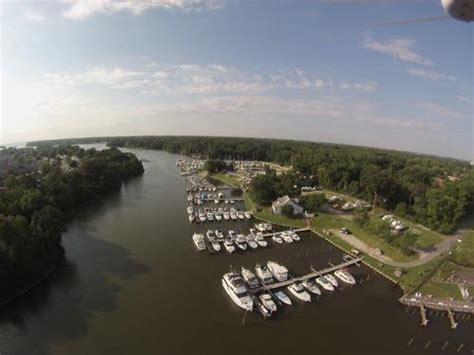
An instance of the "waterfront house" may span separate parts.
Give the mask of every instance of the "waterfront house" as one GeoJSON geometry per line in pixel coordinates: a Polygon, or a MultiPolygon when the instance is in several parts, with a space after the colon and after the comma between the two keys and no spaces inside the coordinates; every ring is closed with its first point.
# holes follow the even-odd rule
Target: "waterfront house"
{"type": "Polygon", "coordinates": [[[287,195],[277,199],[277,200],[272,203],[272,210],[274,214],[281,214],[284,207],[287,206],[291,206],[293,209],[293,213],[296,214],[302,214],[304,210],[304,208],[298,204],[295,200],[292,199],[287,195]]]}

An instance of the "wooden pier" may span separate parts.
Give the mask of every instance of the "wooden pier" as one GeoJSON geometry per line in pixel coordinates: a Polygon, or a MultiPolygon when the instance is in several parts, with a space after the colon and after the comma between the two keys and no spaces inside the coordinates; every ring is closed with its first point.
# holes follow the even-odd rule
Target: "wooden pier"
{"type": "Polygon", "coordinates": [[[336,265],[330,267],[322,270],[314,270],[311,266],[312,272],[307,274],[299,277],[292,277],[285,281],[269,284],[262,285],[261,287],[253,290],[250,292],[256,293],[262,291],[269,291],[274,289],[281,288],[288,286],[296,282],[301,282],[305,280],[318,277],[338,270],[355,264],[363,260],[363,256],[349,261],[336,265]]]}
{"type": "Polygon", "coordinates": [[[420,313],[422,320],[421,325],[425,326],[427,325],[429,321],[426,314],[426,309],[423,303],[421,303],[420,306],[420,313]]]}
{"type": "MultiPolygon", "coordinates": [[[[277,234],[284,232],[285,231],[277,231],[279,232],[266,233],[262,235],[264,238],[269,237],[271,237],[277,234]]],[[[292,229],[293,232],[298,233],[309,231],[312,229],[308,228],[301,228],[299,229],[292,229]]]]}

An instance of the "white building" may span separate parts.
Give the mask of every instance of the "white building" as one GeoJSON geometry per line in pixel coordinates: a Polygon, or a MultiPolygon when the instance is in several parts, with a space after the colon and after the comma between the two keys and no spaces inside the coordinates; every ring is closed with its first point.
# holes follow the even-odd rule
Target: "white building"
{"type": "Polygon", "coordinates": [[[272,203],[272,210],[274,214],[281,214],[284,207],[287,206],[291,206],[293,209],[293,213],[296,214],[302,214],[304,210],[304,208],[291,199],[288,195],[287,195],[277,199],[277,200],[272,203]]]}

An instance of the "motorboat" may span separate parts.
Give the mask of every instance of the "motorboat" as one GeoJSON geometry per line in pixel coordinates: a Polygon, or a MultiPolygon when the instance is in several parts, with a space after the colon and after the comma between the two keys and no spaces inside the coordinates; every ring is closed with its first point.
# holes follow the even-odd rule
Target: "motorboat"
{"type": "Polygon", "coordinates": [[[324,289],[328,291],[334,291],[334,287],[333,286],[324,276],[319,276],[321,277],[316,278],[316,283],[318,284],[324,289]]]}
{"type": "Polygon", "coordinates": [[[209,230],[206,232],[206,236],[209,242],[215,241],[216,237],[216,236],[214,232],[215,231],[209,230]]]}
{"type": "Polygon", "coordinates": [[[229,238],[227,238],[224,242],[224,247],[228,253],[232,254],[235,250],[235,247],[233,241],[229,238]]]}
{"type": "Polygon", "coordinates": [[[235,211],[231,211],[230,214],[230,218],[233,220],[237,220],[238,218],[238,216],[236,212],[235,211]]]}
{"type": "Polygon", "coordinates": [[[188,217],[190,223],[194,222],[195,218],[196,217],[192,214],[191,213],[188,217]]]}
{"type": "Polygon", "coordinates": [[[280,300],[280,301],[288,305],[292,305],[291,299],[282,291],[278,291],[273,294],[280,300]]]}
{"type": "Polygon", "coordinates": [[[201,222],[205,222],[207,220],[206,215],[204,212],[199,212],[199,216],[198,214],[199,219],[201,222]]]}
{"type": "Polygon", "coordinates": [[[241,274],[244,280],[249,288],[252,289],[258,288],[260,285],[260,284],[257,278],[254,273],[250,270],[246,268],[242,267],[241,270],[241,274]]]}
{"type": "Polygon", "coordinates": [[[219,239],[223,239],[224,237],[223,232],[221,230],[217,229],[215,230],[215,234],[218,240],[219,239]]]}
{"type": "Polygon", "coordinates": [[[235,272],[229,272],[224,275],[222,279],[222,283],[223,287],[229,296],[234,302],[238,306],[243,309],[250,312],[253,308],[253,299],[249,294],[244,282],[242,276],[235,272]]]}
{"type": "Polygon", "coordinates": [[[334,272],[334,275],[342,281],[348,284],[352,285],[356,284],[356,280],[348,271],[341,269],[334,272]]]}
{"type": "Polygon", "coordinates": [[[211,245],[213,249],[217,252],[219,252],[221,250],[221,246],[220,243],[216,240],[215,240],[211,242],[211,245]]]}
{"type": "Polygon", "coordinates": [[[300,241],[301,239],[299,235],[295,232],[291,230],[292,231],[288,231],[288,233],[293,240],[294,241],[300,241]]]}
{"type": "Polygon", "coordinates": [[[235,231],[231,230],[229,230],[228,233],[228,237],[233,240],[236,238],[236,234],[235,231]]]}
{"type": "Polygon", "coordinates": [[[266,231],[271,232],[273,229],[273,227],[271,223],[264,223],[264,224],[266,231]]]}
{"type": "Polygon", "coordinates": [[[273,261],[268,261],[267,264],[268,269],[275,278],[276,280],[281,281],[279,282],[286,281],[288,278],[288,269],[284,266],[277,263],[273,261]]]}
{"type": "Polygon", "coordinates": [[[234,204],[236,202],[234,200],[230,200],[229,202],[230,204],[234,204]]]}
{"type": "Polygon", "coordinates": [[[263,293],[258,297],[259,299],[268,310],[273,313],[277,311],[277,307],[274,301],[269,293],[263,293]]]}
{"type": "Polygon", "coordinates": [[[253,302],[255,306],[256,309],[261,313],[264,318],[268,318],[271,317],[271,312],[265,306],[257,297],[253,296],[253,302]]]}
{"type": "Polygon", "coordinates": [[[293,242],[293,238],[286,232],[283,232],[280,234],[283,240],[287,243],[291,243],[293,242]]]}
{"type": "Polygon", "coordinates": [[[188,206],[187,209],[187,213],[189,214],[193,214],[194,210],[192,206],[188,206]]]}
{"type": "Polygon", "coordinates": [[[252,235],[256,235],[256,230],[254,228],[250,228],[249,233],[252,235]]]}
{"type": "Polygon", "coordinates": [[[273,235],[272,238],[273,241],[279,244],[282,244],[284,242],[281,236],[281,233],[277,233],[273,235]]]}
{"type": "Polygon", "coordinates": [[[271,283],[274,281],[273,277],[271,273],[268,269],[266,265],[263,265],[257,264],[255,268],[256,273],[258,277],[262,282],[262,283],[267,284],[271,283]]]}
{"type": "Polygon", "coordinates": [[[259,224],[255,224],[255,228],[259,231],[262,232],[266,232],[266,229],[264,224],[262,223],[257,223],[259,224]]]}
{"type": "Polygon", "coordinates": [[[212,212],[208,212],[206,216],[207,220],[209,221],[213,221],[214,219],[214,214],[212,212]]]}
{"type": "Polygon", "coordinates": [[[206,243],[205,242],[205,238],[203,234],[195,233],[194,233],[192,238],[198,250],[202,251],[207,249],[206,243]]]}
{"type": "Polygon", "coordinates": [[[338,287],[338,283],[336,278],[332,275],[330,274],[326,274],[324,277],[329,281],[334,288],[337,288],[338,287]]]}
{"type": "Polygon", "coordinates": [[[251,219],[252,216],[251,216],[250,212],[246,211],[245,213],[244,211],[244,215],[246,219],[251,219]]]}
{"type": "Polygon", "coordinates": [[[258,244],[257,243],[252,235],[248,235],[246,238],[246,241],[249,246],[253,249],[257,249],[258,248],[258,244]]]}
{"type": "Polygon", "coordinates": [[[227,204],[230,202],[227,200],[225,200],[224,203],[227,204]]]}
{"type": "Polygon", "coordinates": [[[305,290],[301,283],[294,283],[290,285],[287,288],[295,297],[304,302],[311,302],[311,298],[310,294],[306,291],[305,290]]]}
{"type": "Polygon", "coordinates": [[[238,248],[242,250],[246,250],[247,248],[247,241],[244,235],[238,234],[235,240],[235,243],[238,248]]]}
{"type": "Polygon", "coordinates": [[[214,216],[217,221],[223,220],[221,219],[223,218],[221,214],[217,213],[216,212],[214,216]]]}
{"type": "Polygon", "coordinates": [[[255,240],[259,246],[264,247],[266,247],[268,244],[267,240],[266,242],[262,234],[260,232],[255,236],[255,240]]]}
{"type": "Polygon", "coordinates": [[[187,196],[187,201],[189,202],[193,201],[193,196],[194,195],[190,194],[187,196]]]}
{"type": "Polygon", "coordinates": [[[239,211],[237,213],[238,218],[242,220],[246,219],[245,218],[245,216],[243,212],[239,211]]]}
{"type": "Polygon", "coordinates": [[[216,204],[220,203],[219,202],[219,199],[215,199],[214,202],[216,204]]]}
{"type": "Polygon", "coordinates": [[[312,293],[317,295],[321,295],[322,293],[318,286],[317,286],[315,282],[314,282],[309,279],[307,279],[302,282],[302,286],[307,290],[312,293]]]}
{"type": "Polygon", "coordinates": [[[226,210],[223,214],[223,216],[225,220],[229,220],[230,218],[230,213],[227,211],[226,210]]]}

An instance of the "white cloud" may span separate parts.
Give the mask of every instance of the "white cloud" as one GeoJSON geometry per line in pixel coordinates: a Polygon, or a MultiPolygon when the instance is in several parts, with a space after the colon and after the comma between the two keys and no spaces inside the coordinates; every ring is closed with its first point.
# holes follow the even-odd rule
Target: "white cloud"
{"type": "Polygon", "coordinates": [[[445,80],[449,81],[454,82],[457,80],[454,76],[447,75],[436,71],[434,70],[427,70],[420,68],[408,68],[406,72],[410,75],[420,77],[429,80],[434,81],[445,80]]]}
{"type": "Polygon", "coordinates": [[[415,40],[406,38],[401,38],[384,41],[377,41],[369,37],[365,37],[363,44],[364,48],[388,55],[400,61],[415,64],[426,66],[432,66],[433,62],[430,60],[415,52],[413,49],[416,43],[415,40]]]}
{"type": "Polygon", "coordinates": [[[44,15],[38,12],[34,12],[30,10],[29,10],[25,12],[23,16],[24,20],[34,23],[41,23],[45,22],[46,19],[44,15]]]}
{"type": "Polygon", "coordinates": [[[419,102],[415,105],[426,113],[428,117],[438,117],[452,119],[460,120],[465,118],[465,115],[459,112],[453,110],[438,103],[434,102],[419,102]]]}
{"type": "Polygon", "coordinates": [[[64,17],[78,20],[83,19],[95,14],[100,13],[106,14],[121,11],[128,11],[136,15],[143,13],[145,11],[155,9],[176,9],[186,11],[215,10],[220,9],[224,4],[224,0],[143,0],[139,1],[121,0],[65,0],[65,2],[71,6],[63,13],[64,17]]]}
{"type": "Polygon", "coordinates": [[[472,103],[472,99],[468,97],[464,96],[458,96],[457,99],[461,102],[471,105],[472,103]]]}

